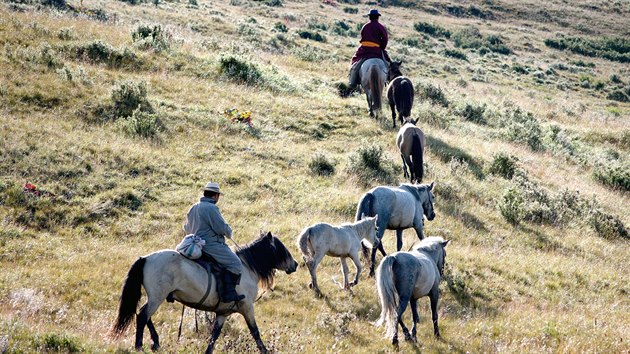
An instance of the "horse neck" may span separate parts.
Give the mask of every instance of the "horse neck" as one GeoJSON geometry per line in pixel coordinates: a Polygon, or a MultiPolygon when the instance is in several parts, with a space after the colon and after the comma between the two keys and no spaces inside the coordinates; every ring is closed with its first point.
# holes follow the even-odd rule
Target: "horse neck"
{"type": "Polygon", "coordinates": [[[394,72],[390,71],[388,74],[389,77],[388,78],[389,81],[393,81],[394,79],[398,77],[402,77],[403,76],[401,72],[397,70],[392,71],[394,72]]]}
{"type": "MultiPolygon", "coordinates": [[[[369,228],[372,227],[372,221],[368,221],[367,219],[364,219],[354,224],[353,227],[355,229],[358,239],[360,240],[365,237],[363,236],[364,234],[366,239],[367,239],[367,235],[369,235],[369,228]]],[[[367,241],[373,242],[373,240],[369,240],[367,241]]]]}

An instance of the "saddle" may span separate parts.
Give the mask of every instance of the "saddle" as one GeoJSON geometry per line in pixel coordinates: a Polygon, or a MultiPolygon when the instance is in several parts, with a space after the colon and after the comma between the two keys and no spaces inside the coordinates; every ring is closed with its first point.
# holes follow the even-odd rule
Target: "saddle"
{"type": "MultiPolygon", "coordinates": [[[[217,289],[219,294],[222,294],[223,288],[223,284],[221,275],[224,269],[212,256],[206,253],[202,253],[201,257],[197,259],[190,259],[205,269],[208,275],[208,286],[204,295],[198,303],[198,304],[202,304],[206,299],[209,294],[212,284],[212,275],[214,275],[214,278],[217,283],[217,289]]],[[[170,303],[174,303],[173,293],[172,292],[167,295],[166,301],[170,303]]]]}

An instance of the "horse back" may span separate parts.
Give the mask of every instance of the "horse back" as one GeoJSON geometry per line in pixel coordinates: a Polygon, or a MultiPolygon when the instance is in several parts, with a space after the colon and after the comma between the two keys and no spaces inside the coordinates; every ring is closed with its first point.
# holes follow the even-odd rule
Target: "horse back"
{"type": "Polygon", "coordinates": [[[397,187],[381,186],[373,189],[372,192],[375,196],[374,201],[374,212],[379,215],[379,220],[385,216],[388,220],[388,228],[395,229],[412,227],[416,218],[418,212],[417,208],[419,203],[411,193],[404,189],[397,187]]]}
{"type": "Polygon", "coordinates": [[[358,249],[361,240],[354,236],[355,230],[351,228],[351,224],[347,224],[336,226],[325,223],[319,223],[310,227],[310,241],[315,252],[321,252],[333,256],[347,255],[352,249],[358,249]]]}
{"type": "Polygon", "coordinates": [[[431,259],[422,252],[414,251],[410,252],[397,252],[393,255],[396,259],[393,269],[396,278],[399,279],[401,284],[396,286],[407,286],[411,287],[412,297],[416,299],[428,295],[433,288],[439,285],[439,273],[436,265],[431,259]],[[406,281],[407,285],[402,284],[406,281]]]}

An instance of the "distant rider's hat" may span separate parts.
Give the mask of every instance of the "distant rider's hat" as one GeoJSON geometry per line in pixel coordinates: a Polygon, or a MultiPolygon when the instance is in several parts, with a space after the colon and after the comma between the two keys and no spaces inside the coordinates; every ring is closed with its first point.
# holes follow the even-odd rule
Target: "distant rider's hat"
{"type": "Polygon", "coordinates": [[[379,16],[380,18],[381,14],[378,11],[377,9],[371,9],[367,15],[366,16],[366,17],[373,16],[379,16]]]}
{"type": "Polygon", "coordinates": [[[204,188],[203,187],[203,191],[209,191],[221,194],[219,186],[219,184],[215,182],[208,182],[204,188]]]}

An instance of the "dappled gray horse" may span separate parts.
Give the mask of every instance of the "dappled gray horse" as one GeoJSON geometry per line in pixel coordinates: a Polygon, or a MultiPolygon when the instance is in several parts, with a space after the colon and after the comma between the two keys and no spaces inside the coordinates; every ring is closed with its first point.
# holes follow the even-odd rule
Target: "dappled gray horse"
{"type": "Polygon", "coordinates": [[[366,94],[370,117],[380,117],[382,104],[382,97],[383,91],[387,77],[388,68],[384,60],[377,58],[372,58],[364,61],[360,69],[360,78],[362,87],[366,94]]]}
{"type": "Polygon", "coordinates": [[[392,338],[392,344],[398,345],[398,323],[401,327],[407,341],[416,341],[416,326],[419,319],[417,308],[417,301],[420,297],[429,296],[434,330],[434,335],[439,338],[438,317],[437,308],[439,296],[439,283],[443,275],[446,255],[445,248],[449,242],[440,237],[429,237],[421,241],[411,252],[396,252],[384,258],[377,269],[376,278],[379,297],[381,305],[381,315],[376,323],[377,327],[386,322],[387,330],[386,336],[392,338]],[[412,311],[413,322],[411,335],[402,320],[402,316],[409,303],[412,311]]]}
{"type": "MultiPolygon", "coordinates": [[[[376,187],[364,194],[360,200],[357,207],[356,220],[360,220],[364,216],[378,216],[377,227],[378,247],[372,247],[370,267],[370,276],[374,276],[374,269],[375,257],[377,248],[381,251],[382,255],[386,255],[382,245],[382,238],[386,229],[395,230],[397,238],[397,251],[401,250],[403,229],[414,228],[419,239],[423,240],[423,216],[426,216],[429,221],[434,219],[435,215],[433,207],[434,196],[432,192],[434,182],[429,185],[403,184],[398,187],[388,186],[382,186],[376,187]]],[[[364,253],[368,249],[364,247],[364,253]]]]}
{"type": "Polygon", "coordinates": [[[136,309],[141,296],[141,286],[145,288],[147,301],[142,307],[137,317],[136,337],[135,348],[142,350],[144,326],[148,327],[153,343],[152,350],[159,349],[159,338],[151,317],[171,292],[175,301],[196,309],[215,312],[216,316],[209,344],[205,353],[211,353],[227,317],[236,312],[243,316],[260,351],[264,353],[268,351],[262,341],[254,315],[254,304],[258,291],[259,283],[264,289],[273,287],[274,274],[276,269],[282,270],[289,274],[294,272],[298,265],[282,242],[270,233],[261,233],[260,238],[236,252],[243,264],[242,278],[236,290],[240,294],[245,294],[245,298],[237,304],[221,302],[214,276],[198,263],[186,258],[174,250],[163,250],[139,258],[131,267],[124,282],[116,321],[112,329],[112,336],[116,338],[121,336],[136,316],[136,309]]]}
{"type": "Polygon", "coordinates": [[[396,143],[401,155],[403,162],[403,168],[404,176],[410,179],[410,183],[418,183],[422,182],[424,170],[423,169],[423,163],[424,149],[426,145],[426,138],[421,129],[415,126],[416,122],[417,121],[411,120],[402,126],[397,135],[396,143]]]}
{"type": "Polygon", "coordinates": [[[304,256],[304,259],[311,275],[311,286],[317,293],[321,293],[317,283],[316,272],[317,267],[325,255],[341,258],[342,269],[344,278],[344,289],[348,289],[357,284],[361,273],[362,267],[359,257],[359,250],[363,239],[371,245],[378,245],[378,239],[376,236],[377,229],[376,225],[378,217],[366,217],[355,223],[346,223],[339,226],[335,226],[325,223],[319,223],[308,227],[303,230],[298,237],[298,246],[304,256]],[[352,260],[357,270],[355,278],[352,283],[348,284],[348,268],[346,260],[349,256],[352,260]]]}
{"type": "Polygon", "coordinates": [[[396,127],[396,110],[398,113],[398,119],[400,120],[400,124],[403,125],[405,120],[411,119],[411,110],[413,106],[414,96],[414,88],[410,79],[401,73],[400,68],[402,61],[397,62],[391,62],[388,71],[388,79],[389,83],[387,87],[387,96],[392,115],[393,127],[396,127]]]}

